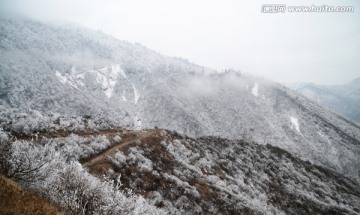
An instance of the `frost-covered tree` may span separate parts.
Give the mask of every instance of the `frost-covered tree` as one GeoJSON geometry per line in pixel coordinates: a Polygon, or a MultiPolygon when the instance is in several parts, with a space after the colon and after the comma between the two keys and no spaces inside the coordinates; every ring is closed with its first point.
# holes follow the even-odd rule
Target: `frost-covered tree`
{"type": "MultiPolygon", "coordinates": [[[[124,190],[121,186],[119,178],[115,177],[107,178],[101,180],[90,174],[84,169],[78,161],[66,159],[69,155],[65,155],[67,151],[62,150],[56,142],[36,145],[32,143],[24,141],[14,141],[3,138],[0,143],[0,174],[17,182],[27,188],[49,199],[56,205],[60,207],[70,214],[129,214],[133,215],[148,214],[164,214],[161,210],[151,205],[143,198],[136,195],[129,190],[124,190]]],[[[109,144],[109,140],[103,136],[98,136],[90,141],[94,150],[98,150],[99,145],[109,144]]],[[[70,139],[77,139],[77,141],[84,141],[77,136],[73,135],[70,139]]],[[[71,146],[73,150],[79,146],[75,145],[71,146]]]]}
{"type": "Polygon", "coordinates": [[[31,143],[20,141],[11,142],[9,141],[4,141],[0,143],[0,173],[7,177],[16,181],[22,184],[28,184],[33,185],[45,180],[47,178],[53,173],[53,168],[56,164],[58,153],[51,147],[46,146],[44,147],[37,147],[31,143]]]}
{"type": "Polygon", "coordinates": [[[60,174],[49,189],[52,200],[64,208],[68,213],[73,214],[131,214],[135,215],[139,214],[163,214],[162,211],[148,204],[144,199],[133,194],[130,191],[126,193],[120,191],[119,179],[117,182],[109,181],[102,181],[86,172],[79,163],[74,162],[66,166],[58,173],[60,174]]]}

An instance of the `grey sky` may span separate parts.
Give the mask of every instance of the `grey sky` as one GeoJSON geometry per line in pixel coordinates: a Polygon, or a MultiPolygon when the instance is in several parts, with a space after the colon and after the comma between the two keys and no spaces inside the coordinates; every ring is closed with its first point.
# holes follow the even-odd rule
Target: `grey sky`
{"type": "Polygon", "coordinates": [[[148,47],[170,56],[179,56],[201,65],[220,70],[228,68],[232,68],[281,82],[308,81],[323,84],[341,84],[360,76],[360,1],[339,1],[319,0],[315,1],[285,0],[258,0],[254,1],[226,0],[103,0],[0,0],[2,12],[22,14],[37,19],[53,21],[68,21],[80,24],[112,35],[122,40],[133,42],[139,42],[148,47]],[[279,13],[273,14],[261,13],[261,5],[271,3],[275,4],[284,3],[288,6],[326,5],[333,6],[355,6],[355,13],[279,13]]]}

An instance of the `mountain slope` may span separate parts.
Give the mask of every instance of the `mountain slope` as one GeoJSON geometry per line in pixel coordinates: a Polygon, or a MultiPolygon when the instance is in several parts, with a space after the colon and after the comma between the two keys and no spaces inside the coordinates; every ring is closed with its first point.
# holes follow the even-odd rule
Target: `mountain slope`
{"type": "Polygon", "coordinates": [[[47,215],[45,214],[51,215],[58,214],[56,215],[64,214],[58,209],[51,205],[47,202],[36,195],[29,192],[24,191],[19,188],[17,184],[10,180],[4,178],[0,176],[0,214],[42,214],[47,215]]]}
{"type": "Polygon", "coordinates": [[[146,100],[139,101],[145,103],[143,112],[140,116],[145,127],[156,125],[177,130],[193,136],[199,136],[209,134],[231,138],[243,137],[259,143],[269,143],[286,149],[305,159],[309,159],[350,174],[356,173],[352,176],[359,177],[359,172],[352,168],[358,165],[356,160],[359,155],[359,127],[343,118],[333,114],[295,93],[279,85],[261,79],[230,73],[218,75],[200,75],[196,74],[187,76],[180,75],[173,77],[162,85],[156,83],[153,88],[145,92],[146,100]]]}
{"type": "Polygon", "coordinates": [[[1,104],[7,106],[59,112],[68,115],[74,114],[87,115],[105,114],[120,118],[116,121],[125,120],[128,114],[135,115],[131,112],[126,114],[129,109],[119,108],[119,105],[126,106],[120,98],[127,98],[135,103],[136,90],[146,84],[148,78],[154,74],[183,72],[199,70],[203,71],[207,69],[189,63],[185,60],[165,57],[138,44],[135,45],[120,41],[99,32],[91,31],[71,25],[48,25],[29,20],[1,19],[0,24],[1,33],[0,38],[0,61],[0,94],[1,104]],[[114,96],[110,101],[109,97],[115,93],[120,97],[114,96]],[[126,71],[126,75],[122,71],[126,71]]]}
{"type": "MultiPolygon", "coordinates": [[[[360,189],[359,184],[331,170],[306,162],[279,148],[268,145],[260,145],[240,140],[231,140],[214,137],[205,137],[194,139],[178,133],[160,129],[152,129],[137,131],[122,129],[110,129],[94,131],[88,128],[82,131],[64,133],[61,129],[44,134],[40,134],[32,141],[39,145],[56,148],[65,158],[80,159],[82,164],[89,172],[103,180],[116,180],[120,177],[122,190],[131,189],[136,193],[142,195],[152,204],[163,209],[166,214],[317,214],[355,214],[360,212],[360,189]]],[[[18,136],[18,139],[28,139],[28,136],[18,136]]]]}
{"type": "MultiPolygon", "coordinates": [[[[140,144],[124,149],[115,154],[111,160],[113,170],[122,174],[124,184],[150,198],[156,205],[170,208],[171,214],[237,214],[311,214],[315,213],[326,214],[333,213],[337,214],[342,213],[354,214],[360,212],[356,205],[359,203],[359,187],[351,181],[326,169],[321,168],[300,160],[285,151],[269,145],[262,146],[241,141],[234,141],[213,137],[206,137],[198,139],[193,139],[183,136],[159,130],[156,136],[142,140],[140,144]]],[[[97,170],[97,166],[93,165],[91,170],[97,170]]],[[[114,173],[107,171],[110,175],[114,173]]]]}
{"type": "Polygon", "coordinates": [[[346,84],[342,85],[324,86],[311,83],[291,84],[285,84],[290,88],[315,101],[322,106],[343,116],[349,119],[358,124],[360,124],[360,87],[360,77],[346,84]]]}
{"type": "MultiPolygon", "coordinates": [[[[138,44],[130,44],[100,33],[74,26],[65,25],[61,26],[44,24],[33,21],[1,19],[0,24],[0,77],[0,101],[3,127],[14,127],[30,129],[31,121],[37,118],[42,111],[80,117],[85,115],[96,121],[113,126],[123,126],[136,129],[149,128],[156,126],[176,130],[193,137],[208,135],[215,135],[231,139],[244,139],[262,144],[269,144],[283,148],[301,158],[333,169],[356,180],[360,179],[360,127],[341,117],[321,107],[315,103],[279,84],[233,71],[221,73],[190,63],[183,59],[165,57],[138,44]]],[[[55,114],[49,118],[57,118],[55,114]]]]}

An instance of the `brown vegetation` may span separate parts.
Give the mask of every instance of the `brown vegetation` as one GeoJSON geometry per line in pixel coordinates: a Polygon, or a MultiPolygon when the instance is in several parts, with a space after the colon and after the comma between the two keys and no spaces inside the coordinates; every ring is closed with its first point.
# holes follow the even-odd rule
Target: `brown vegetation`
{"type": "Polygon", "coordinates": [[[38,196],[30,192],[23,191],[16,183],[10,180],[0,176],[0,214],[5,215],[27,214],[28,215],[34,214],[39,215],[52,214],[50,215],[59,214],[64,214],[58,210],[58,209],[51,205],[45,200],[38,196]]]}

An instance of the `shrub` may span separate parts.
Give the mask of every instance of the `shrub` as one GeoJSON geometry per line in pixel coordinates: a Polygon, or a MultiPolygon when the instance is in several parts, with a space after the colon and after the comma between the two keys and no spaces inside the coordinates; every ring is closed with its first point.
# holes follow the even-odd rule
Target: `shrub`
{"type": "Polygon", "coordinates": [[[113,139],[116,144],[119,144],[122,140],[122,138],[118,135],[116,135],[113,139]]]}
{"type": "Polygon", "coordinates": [[[13,143],[9,141],[3,141],[0,145],[0,173],[6,177],[23,184],[35,184],[40,181],[43,181],[52,174],[52,170],[51,166],[56,165],[56,160],[57,154],[52,147],[36,147],[34,144],[22,141],[17,141],[13,143]]]}

